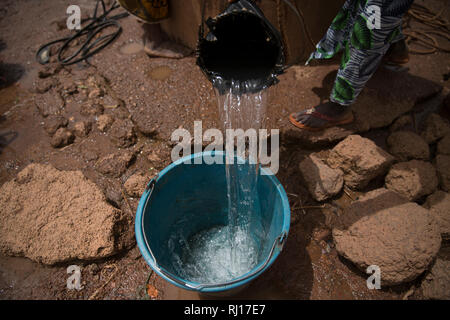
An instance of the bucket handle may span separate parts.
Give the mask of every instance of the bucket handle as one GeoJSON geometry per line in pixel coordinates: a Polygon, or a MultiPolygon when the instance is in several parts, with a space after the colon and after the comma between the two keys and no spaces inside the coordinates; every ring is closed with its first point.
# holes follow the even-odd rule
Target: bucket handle
{"type": "MultiPolygon", "coordinates": [[[[147,248],[152,258],[154,263],[154,267],[162,274],[175,283],[193,289],[201,291],[206,288],[212,288],[229,286],[239,282],[244,281],[254,276],[266,268],[275,253],[277,247],[279,251],[282,251],[287,238],[287,232],[283,231],[274,241],[268,256],[262,265],[252,272],[241,277],[228,282],[221,283],[217,284],[205,284],[193,285],[183,281],[179,279],[170,273],[166,271],[159,266],[157,261],[151,249],[147,240],[146,234],[143,232],[144,239],[147,248]]],[[[149,193],[146,200],[143,208],[143,212],[145,212],[151,196],[153,192],[156,182],[158,175],[150,181],[146,187],[146,189],[149,193]]],[[[141,227],[144,231],[143,217],[142,219],[141,227]]]]}

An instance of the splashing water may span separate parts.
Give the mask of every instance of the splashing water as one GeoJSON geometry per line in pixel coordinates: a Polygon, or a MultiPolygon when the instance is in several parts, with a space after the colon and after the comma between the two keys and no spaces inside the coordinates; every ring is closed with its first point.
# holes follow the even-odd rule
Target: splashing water
{"type": "MultiPolygon", "coordinates": [[[[174,252],[177,244],[182,247],[181,254],[172,254],[172,266],[179,276],[187,280],[204,284],[210,284],[226,282],[244,275],[258,264],[262,240],[266,236],[261,222],[260,205],[257,189],[259,170],[258,159],[253,159],[252,164],[247,157],[245,164],[227,162],[225,166],[227,185],[228,215],[228,224],[224,226],[219,226],[197,233],[186,239],[177,234],[173,234],[169,240],[168,249],[174,252]]],[[[265,90],[254,93],[235,94],[248,83],[233,80],[231,87],[223,90],[216,90],[223,129],[241,129],[245,131],[251,128],[257,130],[265,126],[265,119],[267,100],[267,94],[265,90]]],[[[245,151],[248,157],[250,152],[245,151]]],[[[226,157],[232,157],[228,153],[226,157]]]]}
{"type": "Polygon", "coordinates": [[[181,256],[175,255],[173,263],[176,271],[186,279],[194,282],[211,284],[225,282],[243,275],[249,271],[257,263],[258,255],[258,251],[253,239],[242,229],[231,231],[231,226],[221,226],[202,231],[191,237],[184,247],[181,256]],[[235,236],[233,243],[241,245],[233,247],[229,245],[229,237],[232,232],[235,236]],[[229,258],[234,255],[233,261],[229,258]]]}

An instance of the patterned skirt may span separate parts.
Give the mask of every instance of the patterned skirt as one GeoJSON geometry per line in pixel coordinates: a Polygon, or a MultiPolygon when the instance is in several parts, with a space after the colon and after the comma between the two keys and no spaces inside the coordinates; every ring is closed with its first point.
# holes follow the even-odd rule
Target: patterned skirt
{"type": "Polygon", "coordinates": [[[349,105],[353,103],[367,82],[375,72],[391,44],[404,38],[401,29],[402,18],[412,4],[414,0],[347,0],[333,21],[326,34],[316,46],[316,51],[312,53],[306,64],[313,59],[328,59],[343,51],[340,67],[329,100],[342,105],[349,105]]]}

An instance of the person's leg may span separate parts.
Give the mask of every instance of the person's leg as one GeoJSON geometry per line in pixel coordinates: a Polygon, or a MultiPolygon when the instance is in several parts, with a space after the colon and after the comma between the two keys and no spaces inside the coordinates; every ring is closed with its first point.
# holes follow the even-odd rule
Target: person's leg
{"type": "Polygon", "coordinates": [[[169,1],[157,0],[140,0],[137,2],[127,1],[123,1],[123,4],[127,10],[138,16],[143,22],[143,42],[145,52],[151,56],[170,58],[181,58],[190,53],[190,50],[181,45],[172,42],[162,30],[160,22],[169,18],[169,1]]]}
{"type": "Polygon", "coordinates": [[[409,62],[409,50],[406,42],[405,37],[401,31],[401,27],[397,36],[393,39],[391,44],[383,59],[384,62],[389,65],[401,65],[405,64],[409,62]]]}
{"type": "Polygon", "coordinates": [[[349,106],[354,102],[366,83],[377,69],[383,57],[394,40],[398,40],[401,33],[401,19],[414,0],[359,0],[351,3],[355,6],[359,6],[351,31],[348,35],[348,39],[342,42],[343,54],[341,64],[330,97],[330,101],[310,109],[295,113],[290,116],[290,121],[298,127],[313,130],[318,130],[335,125],[348,123],[353,120],[349,106]],[[381,29],[369,29],[367,19],[374,13],[369,6],[378,5],[381,9],[381,29]]]}
{"type": "Polygon", "coordinates": [[[144,32],[143,41],[144,47],[144,51],[151,56],[158,57],[171,58],[178,59],[183,57],[190,53],[190,50],[183,46],[169,40],[167,36],[163,31],[161,27],[160,23],[145,23],[143,26],[144,32]]]}
{"type": "Polygon", "coordinates": [[[146,42],[156,47],[160,45],[165,39],[164,33],[161,29],[161,27],[160,23],[146,23],[143,25],[144,33],[144,37],[146,42]]]}

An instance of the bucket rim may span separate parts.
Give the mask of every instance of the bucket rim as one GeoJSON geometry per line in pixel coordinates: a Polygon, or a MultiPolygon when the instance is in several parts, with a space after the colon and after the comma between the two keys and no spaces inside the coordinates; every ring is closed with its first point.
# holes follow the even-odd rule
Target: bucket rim
{"type": "Polygon", "coordinates": [[[216,287],[211,284],[203,284],[182,279],[168,271],[163,267],[157,264],[148,246],[143,228],[144,210],[151,193],[152,189],[147,187],[151,184],[155,184],[166,174],[178,166],[200,157],[215,155],[226,155],[225,151],[217,151],[213,150],[204,152],[196,153],[185,156],[173,162],[165,168],[154,178],[149,183],[141,198],[136,212],[135,223],[135,234],[138,247],[145,260],[152,270],[165,280],[182,289],[204,293],[214,293],[228,291],[242,286],[250,282],[259,276],[270,267],[277,258],[283,248],[284,241],[288,236],[290,225],[290,206],[286,192],[281,184],[274,174],[269,169],[262,167],[259,168],[268,174],[264,175],[274,184],[279,195],[283,206],[283,223],[281,232],[279,237],[283,237],[283,245],[272,248],[274,251],[270,260],[264,266],[264,260],[259,263],[248,272],[236,279],[237,281],[225,286],[216,287]],[[259,269],[259,271],[248,277],[245,277],[259,269]],[[175,278],[175,282],[171,277],[175,278]]]}

